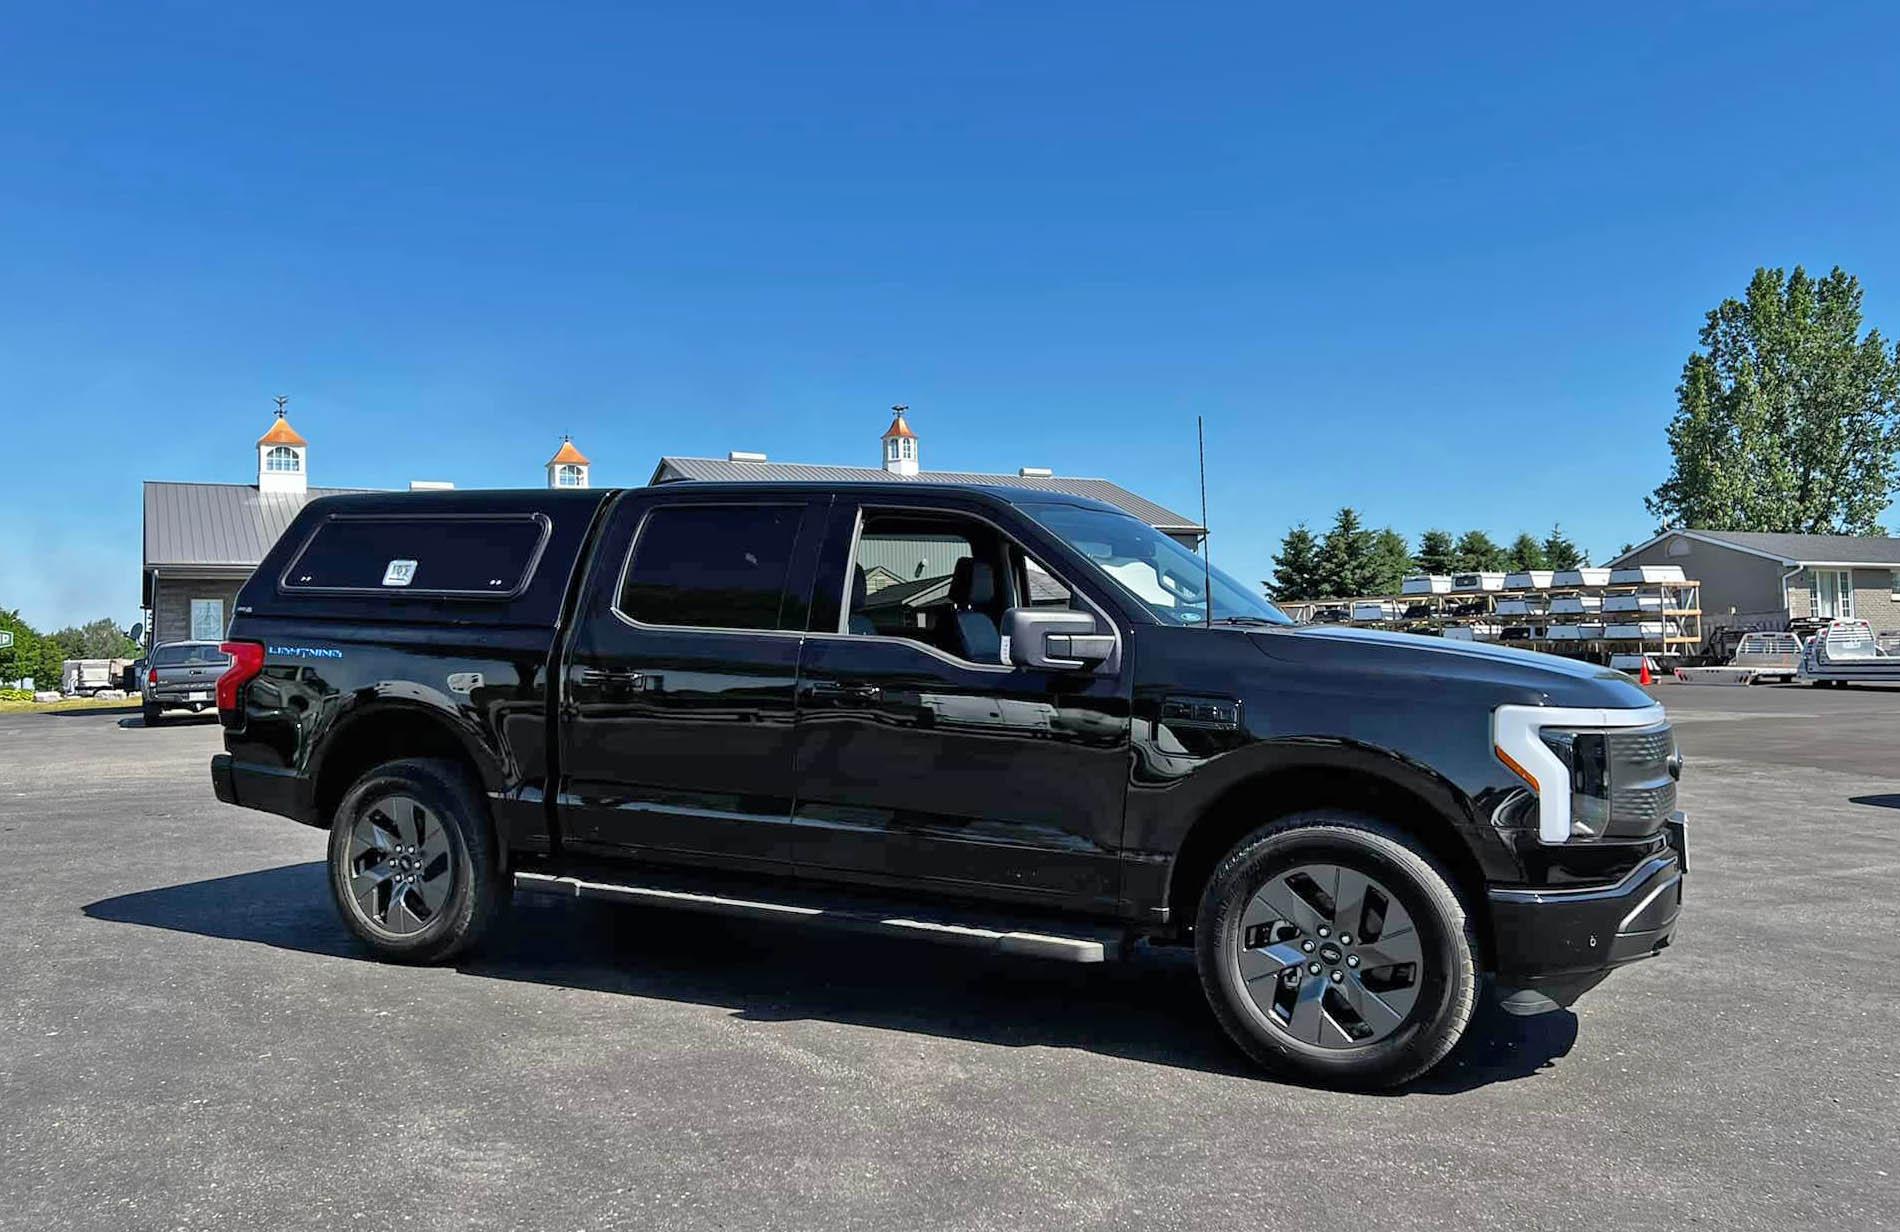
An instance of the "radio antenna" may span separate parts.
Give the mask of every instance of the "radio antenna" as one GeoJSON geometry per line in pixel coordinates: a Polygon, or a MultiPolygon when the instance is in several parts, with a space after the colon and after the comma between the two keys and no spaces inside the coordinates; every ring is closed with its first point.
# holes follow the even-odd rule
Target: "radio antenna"
{"type": "Polygon", "coordinates": [[[1209,538],[1205,468],[1205,438],[1203,417],[1197,414],[1197,436],[1202,524],[1201,545],[1204,569],[1204,627],[1212,629],[1212,606],[1211,561],[1208,542],[1209,538]]]}

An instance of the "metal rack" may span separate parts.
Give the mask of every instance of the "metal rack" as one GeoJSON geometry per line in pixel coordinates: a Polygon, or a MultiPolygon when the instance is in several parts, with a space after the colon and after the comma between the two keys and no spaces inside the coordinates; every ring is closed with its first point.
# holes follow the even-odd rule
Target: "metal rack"
{"type": "Polygon", "coordinates": [[[1403,631],[1526,648],[1608,664],[1615,655],[1642,656],[1661,662],[1693,654],[1704,641],[1699,580],[1574,585],[1426,594],[1380,595],[1283,605],[1295,619],[1403,631]],[[1394,619],[1351,620],[1354,604],[1399,613],[1394,619]],[[1558,599],[1597,600],[1594,611],[1551,612],[1558,599]],[[1615,597],[1632,603],[1632,610],[1601,610],[1615,597]],[[1624,635],[1611,636],[1610,629],[1621,625],[1624,635]]]}

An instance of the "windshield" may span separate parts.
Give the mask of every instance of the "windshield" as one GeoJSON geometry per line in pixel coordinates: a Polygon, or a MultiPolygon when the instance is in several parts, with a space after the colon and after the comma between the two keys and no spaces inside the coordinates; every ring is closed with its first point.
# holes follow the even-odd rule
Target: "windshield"
{"type": "MultiPolygon", "coordinates": [[[[1197,624],[1210,618],[1205,601],[1207,574],[1202,558],[1190,549],[1132,516],[1065,504],[1025,503],[1020,508],[1088,559],[1166,624],[1197,624]]],[[[1212,571],[1212,620],[1288,624],[1292,623],[1272,602],[1217,570],[1212,571]]]]}

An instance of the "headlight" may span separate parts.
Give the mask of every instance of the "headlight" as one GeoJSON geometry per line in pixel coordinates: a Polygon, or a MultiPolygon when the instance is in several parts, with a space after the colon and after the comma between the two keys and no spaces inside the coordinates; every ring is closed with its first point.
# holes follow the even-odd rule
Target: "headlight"
{"type": "Polygon", "coordinates": [[[1570,839],[1589,839],[1601,837],[1607,831],[1611,818],[1611,790],[1607,734],[1600,731],[1577,731],[1546,729],[1540,733],[1542,742],[1558,755],[1568,769],[1570,797],[1570,839]]]}
{"type": "Polygon", "coordinates": [[[1499,760],[1536,792],[1538,838],[1547,843],[1647,837],[1658,832],[1675,804],[1675,785],[1681,762],[1660,705],[1630,710],[1503,706],[1494,711],[1494,749],[1499,760]]]}

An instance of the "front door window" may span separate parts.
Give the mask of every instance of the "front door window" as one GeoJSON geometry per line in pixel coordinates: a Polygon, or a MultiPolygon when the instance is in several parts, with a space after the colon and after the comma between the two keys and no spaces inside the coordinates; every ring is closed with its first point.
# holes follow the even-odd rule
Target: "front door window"
{"type": "Polygon", "coordinates": [[[1848,619],[1854,617],[1851,572],[1844,570],[1818,570],[1815,574],[1815,616],[1828,619],[1848,619]]]}

